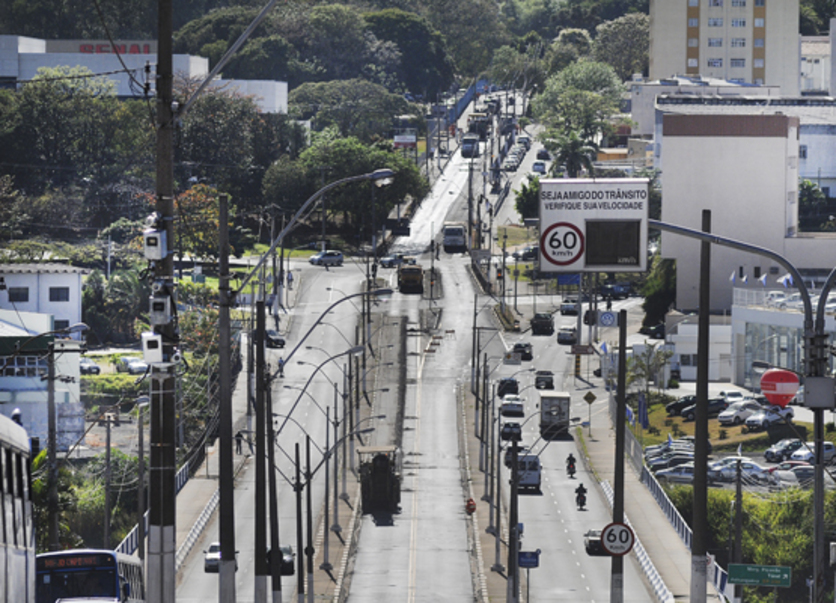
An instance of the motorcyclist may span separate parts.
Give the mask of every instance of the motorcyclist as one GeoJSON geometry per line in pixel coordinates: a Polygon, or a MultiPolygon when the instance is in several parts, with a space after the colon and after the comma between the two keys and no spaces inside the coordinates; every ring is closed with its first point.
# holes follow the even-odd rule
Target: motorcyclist
{"type": "Polygon", "coordinates": [[[568,474],[573,478],[575,471],[575,457],[570,453],[566,460],[566,466],[568,474]]]}
{"type": "Polygon", "coordinates": [[[586,500],[586,495],[587,491],[582,483],[575,489],[576,497],[576,503],[579,508],[584,508],[586,500]]]}

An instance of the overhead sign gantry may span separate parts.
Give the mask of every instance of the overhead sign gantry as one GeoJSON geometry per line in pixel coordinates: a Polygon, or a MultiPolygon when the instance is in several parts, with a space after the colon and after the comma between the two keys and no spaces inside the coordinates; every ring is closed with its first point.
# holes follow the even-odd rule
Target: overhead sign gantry
{"type": "Polygon", "coordinates": [[[649,180],[641,178],[619,179],[540,179],[540,271],[545,272],[642,272],[647,270],[647,235],[649,192],[649,180]]]}

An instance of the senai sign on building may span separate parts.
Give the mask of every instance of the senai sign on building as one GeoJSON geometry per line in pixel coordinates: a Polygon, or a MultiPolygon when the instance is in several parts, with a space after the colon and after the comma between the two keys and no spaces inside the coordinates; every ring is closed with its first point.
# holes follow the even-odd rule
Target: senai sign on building
{"type": "Polygon", "coordinates": [[[544,272],[641,272],[647,270],[647,230],[649,195],[649,179],[540,179],[540,270],[544,272]]]}

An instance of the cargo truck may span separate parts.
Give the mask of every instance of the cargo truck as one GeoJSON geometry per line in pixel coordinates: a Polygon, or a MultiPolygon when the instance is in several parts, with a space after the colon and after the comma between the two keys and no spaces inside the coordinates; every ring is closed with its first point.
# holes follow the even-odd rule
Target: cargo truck
{"type": "Polygon", "coordinates": [[[567,434],[570,420],[570,407],[571,401],[570,394],[566,392],[541,392],[540,397],[540,433],[543,438],[547,440],[552,440],[567,434]]]}
{"type": "Polygon", "coordinates": [[[405,293],[416,293],[423,294],[424,288],[423,284],[424,272],[421,265],[406,265],[402,264],[398,270],[398,287],[400,292],[405,293]]]}

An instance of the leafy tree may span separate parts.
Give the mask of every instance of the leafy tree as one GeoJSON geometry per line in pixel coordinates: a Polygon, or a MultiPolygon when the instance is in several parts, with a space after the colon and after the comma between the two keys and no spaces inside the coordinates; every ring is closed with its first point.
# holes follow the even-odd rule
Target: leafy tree
{"type": "Polygon", "coordinates": [[[519,191],[515,191],[516,195],[515,207],[517,211],[523,219],[538,217],[539,207],[540,186],[539,177],[528,178],[528,182],[523,181],[519,191]]]}
{"type": "MultiPolygon", "coordinates": [[[[640,382],[644,387],[645,394],[648,401],[650,398],[650,382],[658,377],[660,372],[667,362],[673,355],[673,351],[665,349],[659,349],[659,343],[646,341],[644,351],[639,354],[635,354],[627,359],[627,380],[631,383],[640,382]]],[[[657,381],[657,386],[661,387],[665,384],[657,381]]]]}
{"type": "Polygon", "coordinates": [[[138,336],[136,325],[137,319],[148,311],[148,300],[151,292],[149,283],[141,278],[137,270],[121,270],[113,273],[107,284],[104,310],[108,319],[108,325],[111,331],[104,337],[99,338],[104,341],[110,341],[122,343],[136,340],[138,336]]]}
{"type": "Polygon", "coordinates": [[[454,67],[452,59],[449,55],[443,37],[425,18],[413,13],[398,9],[387,9],[379,12],[365,13],[364,18],[370,29],[377,39],[390,41],[395,43],[400,52],[400,57],[402,78],[407,90],[432,98],[449,87],[454,77],[454,67]]]}
{"type": "MultiPolygon", "coordinates": [[[[185,312],[179,316],[179,324],[181,332],[181,338],[180,343],[182,348],[193,353],[195,357],[204,357],[210,354],[217,355],[218,351],[218,311],[211,309],[206,310],[185,312]]],[[[212,297],[217,299],[217,294],[212,297]]]]}
{"type": "MultiPolygon", "coordinates": [[[[73,475],[68,467],[62,464],[58,468],[58,538],[60,547],[68,549],[82,547],[83,541],[72,530],[69,525],[70,518],[75,514],[78,502],[76,493],[73,487],[73,475]]],[[[48,526],[50,521],[49,514],[48,492],[49,488],[48,479],[48,466],[47,451],[45,447],[32,462],[32,487],[33,521],[36,526],[48,526]]],[[[35,533],[36,537],[36,549],[38,553],[50,551],[50,544],[48,540],[49,533],[47,529],[36,529],[35,533]]]]}
{"type": "Polygon", "coordinates": [[[366,25],[361,14],[352,7],[340,4],[316,5],[310,11],[305,47],[299,50],[303,56],[312,57],[325,69],[325,80],[344,80],[356,77],[360,74],[366,62],[367,52],[367,44],[365,36],[366,25]]]}
{"type": "Polygon", "coordinates": [[[646,313],[642,325],[651,326],[661,323],[669,310],[675,304],[676,288],[676,273],[674,260],[664,259],[657,254],[652,257],[649,273],[642,290],[642,294],[645,298],[642,307],[646,313]]]}
{"type": "Polygon", "coordinates": [[[649,0],[564,0],[557,12],[556,19],[559,24],[565,27],[579,28],[593,31],[600,23],[612,20],[631,12],[649,13],[649,0]]]}
{"type": "Polygon", "coordinates": [[[592,48],[592,41],[587,31],[580,29],[564,29],[548,49],[545,60],[546,66],[545,72],[549,75],[558,73],[570,65],[589,56],[592,48]]]}
{"type": "Polygon", "coordinates": [[[801,24],[801,35],[822,35],[828,33],[830,19],[836,16],[836,2],[833,0],[801,0],[800,4],[801,24]]]}
{"type": "MultiPolygon", "coordinates": [[[[225,77],[237,79],[260,79],[286,81],[290,90],[306,81],[316,80],[324,77],[324,70],[316,64],[302,60],[298,50],[284,38],[278,35],[249,39],[242,48],[232,57],[223,70],[225,77]]],[[[215,54],[226,52],[226,45],[222,48],[212,49],[215,54]]]]}
{"type": "Polygon", "coordinates": [[[356,137],[365,141],[371,141],[377,138],[388,137],[391,127],[392,116],[409,113],[410,104],[401,96],[389,93],[384,87],[361,79],[353,79],[304,84],[290,93],[288,101],[293,113],[302,119],[313,119],[315,130],[322,130],[331,126],[335,126],[343,137],[356,137]]]}
{"type": "Polygon", "coordinates": [[[524,95],[543,83],[544,63],[544,43],[535,35],[520,47],[508,45],[498,48],[494,54],[489,72],[493,81],[521,90],[524,95]]]}
{"type": "Polygon", "coordinates": [[[649,65],[650,21],[648,14],[631,13],[613,20],[603,23],[597,27],[597,33],[594,45],[593,56],[596,61],[611,65],[622,82],[629,80],[634,73],[647,74],[649,65]]]}
{"type": "Polygon", "coordinates": [[[569,178],[577,178],[584,169],[588,172],[592,172],[594,155],[597,151],[594,145],[583,139],[574,131],[567,134],[560,134],[547,145],[553,150],[556,164],[564,164],[569,178]]]}

